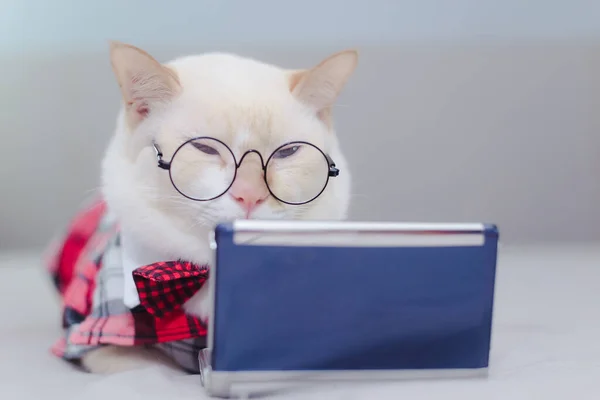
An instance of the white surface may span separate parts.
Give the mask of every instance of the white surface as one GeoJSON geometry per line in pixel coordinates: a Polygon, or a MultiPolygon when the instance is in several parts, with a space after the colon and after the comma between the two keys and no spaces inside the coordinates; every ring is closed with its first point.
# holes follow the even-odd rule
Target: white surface
{"type": "MultiPolygon", "coordinates": [[[[417,399],[421,400],[438,399],[487,399],[576,399],[600,399],[600,247],[513,248],[503,248],[500,254],[490,375],[487,379],[406,382],[318,387],[272,396],[277,399],[417,399]]],[[[197,376],[187,376],[164,369],[156,368],[104,377],[80,373],[49,354],[48,348],[60,333],[57,302],[49,282],[32,256],[0,255],[0,298],[4,306],[0,310],[0,386],[3,398],[12,399],[145,399],[205,399],[197,376]]]]}

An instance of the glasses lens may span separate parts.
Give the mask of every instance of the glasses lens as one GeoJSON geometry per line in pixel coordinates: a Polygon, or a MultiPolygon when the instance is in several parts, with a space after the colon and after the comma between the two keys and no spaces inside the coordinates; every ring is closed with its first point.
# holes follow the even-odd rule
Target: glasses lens
{"type": "Polygon", "coordinates": [[[187,197],[197,200],[209,200],[221,196],[229,187],[235,178],[235,159],[227,146],[217,140],[209,138],[200,138],[186,143],[175,153],[171,162],[170,172],[172,181],[177,190],[187,197]]]}
{"type": "Polygon", "coordinates": [[[280,201],[290,204],[300,204],[308,202],[316,198],[323,190],[328,182],[329,164],[323,153],[315,145],[299,142],[294,142],[282,146],[273,153],[266,166],[267,182],[272,194],[280,201]]]}

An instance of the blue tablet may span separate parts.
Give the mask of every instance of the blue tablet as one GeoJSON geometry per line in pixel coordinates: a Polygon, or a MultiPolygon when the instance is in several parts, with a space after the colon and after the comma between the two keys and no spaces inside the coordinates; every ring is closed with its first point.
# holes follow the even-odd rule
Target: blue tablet
{"type": "Polygon", "coordinates": [[[209,280],[213,309],[209,327],[208,347],[200,356],[203,384],[211,394],[225,396],[274,383],[333,380],[367,380],[479,375],[486,373],[489,358],[498,238],[498,230],[494,225],[271,221],[244,220],[217,226],[213,233],[214,267],[209,280]]]}

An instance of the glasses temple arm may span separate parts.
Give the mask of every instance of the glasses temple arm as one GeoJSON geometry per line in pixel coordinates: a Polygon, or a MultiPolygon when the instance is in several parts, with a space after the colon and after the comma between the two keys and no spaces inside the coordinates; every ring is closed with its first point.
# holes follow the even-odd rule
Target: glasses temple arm
{"type": "Polygon", "coordinates": [[[159,146],[154,142],[152,144],[156,154],[157,159],[158,167],[162,169],[169,170],[170,168],[170,163],[165,161],[162,159],[163,155],[161,151],[159,146]]]}
{"type": "Polygon", "coordinates": [[[332,158],[327,154],[325,154],[325,156],[327,160],[329,168],[329,176],[332,177],[336,177],[338,176],[340,172],[338,168],[336,168],[336,165],[332,158]]]}

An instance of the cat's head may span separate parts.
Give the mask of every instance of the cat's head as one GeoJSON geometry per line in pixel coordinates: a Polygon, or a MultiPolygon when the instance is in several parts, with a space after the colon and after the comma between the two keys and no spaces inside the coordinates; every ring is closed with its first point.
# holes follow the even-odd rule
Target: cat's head
{"type": "Polygon", "coordinates": [[[103,162],[103,191],[109,206],[123,223],[136,230],[158,229],[159,222],[167,232],[174,229],[187,235],[202,235],[216,223],[241,218],[270,219],[343,219],[347,214],[350,196],[350,173],[333,127],[331,110],[340,92],[357,65],[356,51],[345,51],[332,55],[313,68],[304,70],[289,70],[233,55],[218,53],[184,57],[163,65],[139,48],[115,42],[111,46],[111,61],[123,98],[123,106],[117,122],[117,129],[103,162]],[[158,167],[156,149],[162,154],[163,168],[158,167]],[[304,142],[280,147],[288,142],[304,142]],[[314,200],[306,202],[324,188],[314,200]],[[331,161],[336,164],[329,172],[331,161]],[[197,137],[207,138],[188,142],[197,137]]]}

